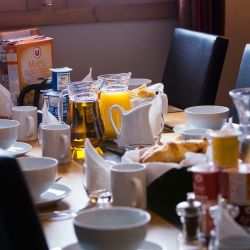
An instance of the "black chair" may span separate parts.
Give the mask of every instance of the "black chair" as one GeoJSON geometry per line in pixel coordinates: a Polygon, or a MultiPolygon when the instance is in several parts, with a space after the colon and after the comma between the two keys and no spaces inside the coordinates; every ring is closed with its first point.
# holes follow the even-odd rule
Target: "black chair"
{"type": "MultiPolygon", "coordinates": [[[[236,81],[235,88],[243,88],[250,87],[250,44],[246,44],[246,46],[245,46],[241,60],[240,66],[236,81]]],[[[239,120],[237,111],[234,105],[233,105],[230,112],[230,116],[234,117],[233,118],[233,122],[235,123],[239,123],[239,120]]]]}
{"type": "Polygon", "coordinates": [[[0,249],[9,250],[29,249],[32,250],[49,250],[39,221],[29,192],[18,164],[16,160],[0,154],[0,194],[1,199],[0,206],[0,249]]]}
{"type": "Polygon", "coordinates": [[[166,63],[163,77],[164,91],[168,96],[169,100],[169,104],[184,109],[189,106],[202,105],[213,105],[215,101],[218,86],[229,40],[223,37],[199,32],[179,28],[175,28],[166,63]]]}

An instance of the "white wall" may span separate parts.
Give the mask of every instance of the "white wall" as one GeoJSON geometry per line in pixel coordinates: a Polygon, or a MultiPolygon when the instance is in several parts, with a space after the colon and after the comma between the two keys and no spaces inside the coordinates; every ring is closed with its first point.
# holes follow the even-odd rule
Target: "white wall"
{"type": "Polygon", "coordinates": [[[231,106],[231,99],[228,93],[230,89],[234,88],[239,68],[241,57],[246,43],[250,43],[250,0],[226,0],[226,10],[225,31],[225,35],[229,40],[229,44],[221,79],[216,102],[219,104],[224,105],[231,106]]]}
{"type": "Polygon", "coordinates": [[[93,66],[93,74],[95,78],[100,74],[125,72],[132,71],[132,77],[138,77],[149,78],[156,82],[161,81],[166,58],[167,55],[173,28],[177,26],[177,20],[150,20],[146,21],[95,23],[74,25],[46,26],[41,27],[41,33],[54,38],[54,49],[55,67],[60,67],[67,66],[73,68],[71,80],[79,80],[86,75],[90,66],[93,66]]]}

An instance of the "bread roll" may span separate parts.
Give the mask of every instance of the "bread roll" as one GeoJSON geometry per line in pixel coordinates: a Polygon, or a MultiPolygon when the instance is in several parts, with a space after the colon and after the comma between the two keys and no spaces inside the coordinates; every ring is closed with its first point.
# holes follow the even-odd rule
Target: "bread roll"
{"type": "Polygon", "coordinates": [[[130,97],[133,98],[139,97],[142,98],[146,98],[155,96],[156,94],[155,92],[150,90],[147,86],[148,85],[144,84],[139,87],[130,91],[130,97]]]}
{"type": "Polygon", "coordinates": [[[180,163],[185,157],[185,153],[188,152],[205,153],[208,145],[208,141],[205,139],[201,140],[192,140],[182,141],[170,142],[163,145],[160,145],[154,146],[150,148],[141,155],[140,161],[141,163],[152,162],[171,162],[180,163]]]}

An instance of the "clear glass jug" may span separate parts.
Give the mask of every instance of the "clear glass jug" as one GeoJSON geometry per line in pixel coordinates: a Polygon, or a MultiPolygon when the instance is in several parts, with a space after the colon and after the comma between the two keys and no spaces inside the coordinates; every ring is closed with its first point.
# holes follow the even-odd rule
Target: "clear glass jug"
{"type": "Polygon", "coordinates": [[[59,117],[62,117],[62,102],[65,97],[69,95],[69,102],[67,119],[66,123],[71,126],[71,145],[72,149],[84,149],[84,143],[86,138],[89,138],[94,147],[100,146],[101,141],[102,143],[103,131],[103,127],[101,119],[97,97],[98,88],[100,87],[100,81],[82,81],[80,82],[72,82],[68,84],[67,88],[60,93],[59,117]]]}
{"type": "Polygon", "coordinates": [[[232,98],[236,108],[239,118],[239,128],[240,132],[241,132],[239,136],[240,142],[240,156],[241,160],[245,163],[250,163],[250,88],[239,88],[241,89],[236,89],[229,91],[229,93],[232,98]]]}
{"type": "MultiPolygon", "coordinates": [[[[131,72],[127,73],[113,74],[102,75],[97,77],[102,81],[102,88],[101,86],[99,105],[104,128],[104,137],[107,139],[111,139],[116,137],[116,134],[114,130],[111,125],[108,114],[111,107],[116,104],[119,105],[126,110],[130,110],[131,108],[130,98],[128,88],[128,81],[131,76],[131,72]]],[[[120,112],[116,110],[112,114],[114,122],[117,128],[120,128],[121,116],[120,112]]]]}

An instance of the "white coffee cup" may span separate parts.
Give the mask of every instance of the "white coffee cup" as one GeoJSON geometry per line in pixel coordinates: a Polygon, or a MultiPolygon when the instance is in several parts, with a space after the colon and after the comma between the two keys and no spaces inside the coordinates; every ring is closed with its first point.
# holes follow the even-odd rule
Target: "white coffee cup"
{"type": "Polygon", "coordinates": [[[111,187],[113,199],[113,206],[123,206],[136,207],[144,209],[146,208],[147,201],[146,196],[146,166],[142,164],[136,163],[122,163],[111,166],[111,187]]]}
{"type": "Polygon", "coordinates": [[[14,144],[15,144],[18,136],[18,128],[20,125],[20,123],[18,121],[6,119],[0,119],[0,148],[4,149],[8,149],[10,147],[14,144]]]}
{"type": "Polygon", "coordinates": [[[18,141],[29,141],[36,140],[37,138],[37,107],[31,106],[16,106],[12,108],[12,119],[20,122],[20,125],[18,131],[18,141]]]}
{"type": "Polygon", "coordinates": [[[55,124],[51,125],[42,125],[41,128],[41,135],[42,151],[42,155],[45,156],[49,157],[56,158],[60,164],[62,164],[70,162],[71,158],[71,141],[70,126],[66,124],[55,124]]]}
{"type": "Polygon", "coordinates": [[[54,182],[56,174],[58,162],[57,160],[52,158],[46,157],[18,157],[17,160],[19,164],[26,181],[33,198],[35,200],[39,199],[40,195],[47,191],[51,186],[54,182]]]}

